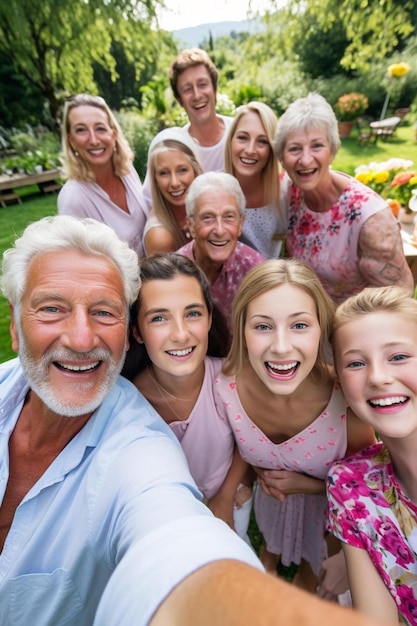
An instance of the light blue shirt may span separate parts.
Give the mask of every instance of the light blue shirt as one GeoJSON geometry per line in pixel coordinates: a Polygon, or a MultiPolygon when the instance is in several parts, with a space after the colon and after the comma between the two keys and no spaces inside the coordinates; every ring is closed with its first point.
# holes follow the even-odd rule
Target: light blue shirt
{"type": "MultiPolygon", "coordinates": [[[[219,523],[199,500],[200,496],[191,477],[180,445],[165,423],[131,383],[120,377],[107,398],[82,429],[68,444],[26,495],[18,506],[0,558],[0,624],[18,626],[92,626],[99,600],[111,574],[131,546],[137,542],[137,557],[134,561],[137,596],[144,595],[143,622],[144,625],[167,593],[192,570],[216,558],[216,550],[211,556],[209,546],[196,554],[193,527],[200,540],[199,525],[207,525],[208,536],[216,543],[216,536],[225,532],[234,539],[233,531],[216,530],[219,523]],[[170,559],[169,545],[176,547],[177,532],[186,528],[190,546],[178,558],[184,561],[166,566],[170,559]]],[[[0,365],[0,496],[2,501],[8,478],[8,442],[20,413],[28,388],[18,358],[0,365]]],[[[249,559],[244,542],[239,541],[243,560],[249,559]]],[[[227,558],[229,553],[226,547],[222,558],[227,558]]]]}

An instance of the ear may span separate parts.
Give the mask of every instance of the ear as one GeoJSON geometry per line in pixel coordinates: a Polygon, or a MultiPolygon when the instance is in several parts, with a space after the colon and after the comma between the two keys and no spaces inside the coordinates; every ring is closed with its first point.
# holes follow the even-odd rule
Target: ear
{"type": "Polygon", "coordinates": [[[9,307],[11,314],[11,320],[9,329],[10,329],[11,342],[11,346],[14,352],[18,353],[19,344],[19,340],[18,336],[17,327],[15,319],[15,312],[13,307],[9,302],[9,307]]]}
{"type": "Polygon", "coordinates": [[[135,339],[139,344],[143,344],[144,342],[141,336],[137,327],[135,325],[132,329],[132,333],[135,339]]]}
{"type": "Polygon", "coordinates": [[[195,226],[195,219],[191,219],[187,216],[186,220],[189,232],[190,232],[192,238],[195,239],[195,235],[196,231],[195,226]]]}
{"type": "Polygon", "coordinates": [[[241,214],[240,215],[240,221],[238,237],[240,237],[242,233],[243,229],[244,222],[247,214],[243,213],[241,214]]]}

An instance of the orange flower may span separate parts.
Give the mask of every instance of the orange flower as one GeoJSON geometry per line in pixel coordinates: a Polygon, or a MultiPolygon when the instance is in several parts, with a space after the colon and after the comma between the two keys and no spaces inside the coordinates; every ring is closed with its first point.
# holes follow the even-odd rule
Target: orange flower
{"type": "Polygon", "coordinates": [[[387,203],[395,217],[397,217],[401,206],[400,202],[398,200],[392,199],[388,198],[390,199],[387,199],[387,203]]]}
{"type": "Polygon", "coordinates": [[[407,184],[410,180],[412,177],[416,176],[416,172],[412,171],[408,171],[410,172],[402,172],[396,175],[392,181],[390,186],[392,187],[399,186],[407,184]]]}

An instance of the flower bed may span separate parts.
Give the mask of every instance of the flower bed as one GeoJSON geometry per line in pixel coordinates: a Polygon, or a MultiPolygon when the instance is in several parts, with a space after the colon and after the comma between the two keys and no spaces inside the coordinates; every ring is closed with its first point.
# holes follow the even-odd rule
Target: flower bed
{"type": "Polygon", "coordinates": [[[405,209],[407,213],[412,213],[408,203],[413,195],[413,190],[417,190],[417,171],[412,169],[413,162],[409,160],[399,159],[389,159],[388,161],[382,162],[372,162],[367,165],[361,165],[355,169],[355,177],[360,181],[374,190],[387,200],[394,200],[405,209]]]}

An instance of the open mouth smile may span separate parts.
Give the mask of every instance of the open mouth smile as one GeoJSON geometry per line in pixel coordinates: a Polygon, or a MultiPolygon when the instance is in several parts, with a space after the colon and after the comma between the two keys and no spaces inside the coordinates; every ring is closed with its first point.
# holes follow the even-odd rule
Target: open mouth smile
{"type": "Polygon", "coordinates": [[[78,373],[91,372],[97,369],[100,365],[102,361],[98,361],[88,364],[76,365],[62,364],[64,363],[54,362],[54,365],[59,369],[63,371],[74,372],[78,373]]]}
{"type": "Polygon", "coordinates": [[[292,377],[296,372],[300,365],[299,361],[294,361],[284,364],[278,364],[271,362],[265,362],[265,366],[268,372],[275,376],[283,377],[288,378],[292,377]]]}
{"type": "Polygon", "coordinates": [[[408,401],[408,397],[403,395],[399,396],[395,396],[383,398],[368,400],[368,404],[372,407],[376,408],[377,407],[383,407],[400,406],[408,401]]]}
{"type": "Polygon", "coordinates": [[[182,357],[187,356],[193,352],[195,348],[194,347],[191,347],[180,350],[167,350],[166,352],[170,355],[176,357],[182,357]]]}

